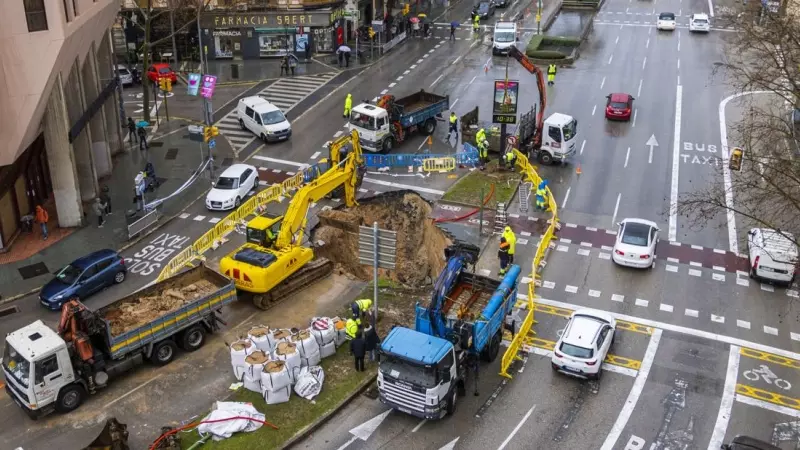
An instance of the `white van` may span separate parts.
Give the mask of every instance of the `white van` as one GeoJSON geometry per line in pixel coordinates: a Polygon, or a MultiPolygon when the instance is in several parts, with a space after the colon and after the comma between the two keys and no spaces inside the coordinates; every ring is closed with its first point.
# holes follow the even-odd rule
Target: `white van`
{"type": "Polygon", "coordinates": [[[756,279],[763,279],[780,283],[792,284],[795,277],[795,272],[798,261],[798,249],[794,242],[794,237],[789,233],[763,228],[753,228],[748,233],[748,254],[750,266],[750,277],[756,279]]]}
{"type": "Polygon", "coordinates": [[[262,97],[256,96],[240,98],[237,107],[237,116],[239,124],[243,130],[249,130],[266,142],[274,142],[288,139],[292,135],[291,125],[279,108],[262,97]]]}
{"type": "Polygon", "coordinates": [[[511,46],[516,44],[518,40],[517,30],[517,26],[515,22],[497,22],[494,28],[493,38],[492,36],[493,44],[493,54],[507,54],[511,46]]]}

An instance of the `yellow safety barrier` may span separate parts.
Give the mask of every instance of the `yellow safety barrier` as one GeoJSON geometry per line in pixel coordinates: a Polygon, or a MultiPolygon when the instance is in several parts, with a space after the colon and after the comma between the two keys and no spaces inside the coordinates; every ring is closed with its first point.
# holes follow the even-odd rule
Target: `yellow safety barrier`
{"type": "MultiPolygon", "coordinates": [[[[507,372],[515,360],[521,360],[519,353],[523,346],[530,343],[536,334],[532,329],[534,324],[535,308],[534,302],[536,281],[539,280],[538,269],[542,265],[546,251],[558,227],[557,204],[548,186],[546,190],[549,210],[552,214],[549,225],[537,247],[532,266],[530,277],[532,281],[528,285],[527,314],[520,328],[519,332],[515,335],[501,360],[501,368],[500,375],[507,378],[514,378],[507,372]]],[[[517,165],[526,177],[534,186],[538,186],[542,180],[529,161],[527,157],[516,149],[514,149],[517,159],[517,165]]]]}
{"type": "Polygon", "coordinates": [[[428,172],[447,172],[455,170],[456,166],[456,159],[453,157],[438,157],[434,158],[427,158],[422,160],[423,166],[422,164],[423,171],[428,172]]]}
{"type": "Polygon", "coordinates": [[[283,197],[289,196],[295,190],[303,184],[304,178],[303,173],[301,172],[279,184],[275,184],[259,192],[251,197],[199,238],[191,245],[174,256],[161,272],[156,281],[160,282],[178,273],[181,269],[195,260],[202,257],[205,252],[223,243],[227,235],[234,231],[237,225],[245,222],[248,217],[255,213],[260,213],[268,203],[278,201],[283,197]]]}

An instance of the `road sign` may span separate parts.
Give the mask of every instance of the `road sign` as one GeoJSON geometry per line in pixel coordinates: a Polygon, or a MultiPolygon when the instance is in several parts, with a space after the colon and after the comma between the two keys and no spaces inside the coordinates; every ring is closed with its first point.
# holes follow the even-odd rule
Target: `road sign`
{"type": "Polygon", "coordinates": [[[373,306],[374,309],[373,320],[377,320],[378,312],[378,269],[381,268],[395,270],[396,258],[397,232],[377,228],[379,223],[374,222],[372,227],[362,226],[359,227],[359,246],[358,251],[359,263],[372,265],[374,271],[373,275],[374,279],[373,306]]]}
{"type": "Polygon", "coordinates": [[[211,149],[214,149],[216,145],[216,140],[212,138],[213,139],[210,139],[208,143],[208,147],[211,149]]]}
{"type": "Polygon", "coordinates": [[[190,125],[186,127],[188,128],[187,129],[190,134],[203,134],[204,127],[201,125],[190,125]]]}

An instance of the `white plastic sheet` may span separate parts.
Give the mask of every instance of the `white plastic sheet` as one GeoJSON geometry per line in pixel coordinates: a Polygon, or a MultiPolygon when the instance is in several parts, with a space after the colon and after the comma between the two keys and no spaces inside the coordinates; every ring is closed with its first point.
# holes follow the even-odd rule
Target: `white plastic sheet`
{"type": "MultiPolygon", "coordinates": [[[[214,423],[202,424],[197,427],[197,430],[200,435],[206,435],[211,434],[214,441],[217,441],[231,437],[235,432],[251,432],[260,428],[262,423],[246,419],[235,419],[214,423]]],[[[218,401],[209,415],[202,420],[206,421],[215,420],[237,417],[245,417],[257,419],[263,421],[266,417],[254,408],[253,404],[238,402],[222,402],[218,401]]]]}
{"type": "Polygon", "coordinates": [[[298,395],[309,400],[313,400],[321,391],[324,380],[324,370],[319,366],[313,366],[309,367],[303,367],[296,372],[296,383],[294,389],[298,395]]]}

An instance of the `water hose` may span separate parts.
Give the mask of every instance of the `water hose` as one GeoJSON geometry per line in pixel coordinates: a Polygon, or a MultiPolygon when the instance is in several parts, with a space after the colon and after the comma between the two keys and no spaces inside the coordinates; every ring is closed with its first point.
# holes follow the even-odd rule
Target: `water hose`
{"type": "Polygon", "coordinates": [[[224,422],[232,420],[247,420],[257,422],[277,430],[279,428],[269,422],[254,418],[245,416],[236,416],[234,417],[196,422],[177,428],[173,429],[160,435],[156,441],[150,446],[149,450],[156,450],[159,443],[168,437],[179,432],[192,428],[194,428],[202,424],[224,422]]]}
{"type": "MultiPolygon", "coordinates": [[[[463,215],[452,218],[437,218],[433,220],[433,223],[440,223],[455,222],[460,221],[472,216],[477,213],[481,210],[481,208],[477,208],[472,211],[463,215]]],[[[490,191],[483,201],[481,205],[485,206],[494,194],[495,189],[495,185],[491,183],[491,187],[490,191]]]]}

